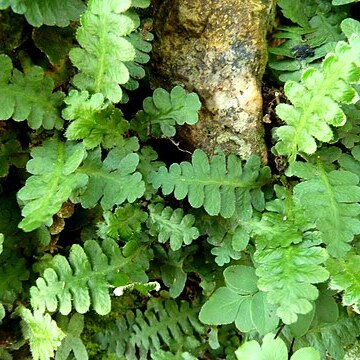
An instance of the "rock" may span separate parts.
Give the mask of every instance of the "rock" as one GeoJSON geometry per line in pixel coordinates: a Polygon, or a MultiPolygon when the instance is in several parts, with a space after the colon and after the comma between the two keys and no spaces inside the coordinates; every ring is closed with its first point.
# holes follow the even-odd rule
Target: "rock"
{"type": "Polygon", "coordinates": [[[176,84],[183,84],[190,91],[194,91],[199,95],[203,105],[200,115],[200,120],[197,125],[180,129],[180,136],[187,144],[188,148],[201,148],[209,154],[213,153],[216,148],[220,148],[226,152],[236,153],[245,159],[255,153],[260,155],[265,163],[267,157],[262,120],[262,106],[261,81],[267,60],[266,35],[273,21],[275,4],[275,0],[249,0],[245,1],[233,0],[154,0],[154,26],[156,37],[153,47],[153,59],[152,64],[155,76],[153,81],[157,86],[170,87],[176,84]]]}

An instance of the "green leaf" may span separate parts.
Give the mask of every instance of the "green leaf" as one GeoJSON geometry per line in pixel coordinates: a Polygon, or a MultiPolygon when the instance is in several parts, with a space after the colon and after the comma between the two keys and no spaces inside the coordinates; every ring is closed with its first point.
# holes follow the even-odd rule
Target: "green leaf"
{"type": "MultiPolygon", "coordinates": [[[[0,325],[2,324],[2,320],[3,320],[6,314],[4,306],[0,301],[0,325]]],[[[1,356],[1,352],[0,354],[1,356]]]]}
{"type": "Polygon", "coordinates": [[[213,216],[219,214],[227,219],[232,216],[236,209],[236,205],[244,211],[252,211],[252,200],[257,196],[263,199],[262,193],[255,192],[268,181],[269,171],[267,167],[260,168],[260,158],[256,156],[252,156],[243,167],[239,158],[234,155],[230,155],[227,160],[223,154],[216,155],[211,159],[210,164],[206,154],[202,150],[198,149],[193,153],[192,159],[192,163],[186,162],[172,164],[168,171],[164,166],[149,176],[149,180],[157,190],[160,186],[164,195],[168,195],[173,192],[176,199],[181,200],[187,196],[191,206],[197,208],[204,206],[207,213],[213,216]]]}
{"type": "Polygon", "coordinates": [[[27,164],[27,171],[33,175],[28,178],[23,188],[19,191],[17,195],[24,205],[22,212],[24,219],[20,222],[19,227],[26,231],[31,231],[39,227],[44,224],[49,225],[52,223],[52,216],[58,212],[65,201],[67,201],[74,191],[85,186],[89,178],[85,174],[75,173],[86,154],[82,144],[77,144],[73,142],[63,142],[52,139],[44,142],[42,146],[33,148],[31,152],[32,159],[27,164]]]}
{"type": "Polygon", "coordinates": [[[77,47],[72,49],[69,54],[71,60],[80,72],[74,76],[73,83],[81,90],[86,90],[92,93],[102,93],[104,97],[114,103],[120,102],[122,96],[122,91],[119,84],[125,84],[129,79],[129,72],[124,62],[129,61],[133,61],[135,57],[135,50],[129,41],[124,37],[135,30],[135,24],[130,16],[124,13],[131,5],[131,0],[115,0],[103,2],[93,0],[88,1],[88,8],[82,15],[80,19],[81,26],[78,29],[76,37],[81,47],[77,47]]]}
{"type": "Polygon", "coordinates": [[[47,25],[64,27],[68,25],[70,21],[77,20],[82,12],[84,11],[85,7],[81,0],[0,0],[0,9],[4,9],[10,6],[15,13],[24,14],[28,22],[33,26],[38,27],[44,24],[47,25]]]}
{"type": "Polygon", "coordinates": [[[136,234],[140,234],[142,227],[142,223],[145,223],[148,217],[148,214],[144,212],[138,204],[126,204],[122,207],[117,207],[114,213],[108,211],[104,212],[103,216],[105,221],[97,224],[98,228],[98,235],[103,239],[107,239],[107,238],[115,240],[121,239],[122,240],[127,240],[136,234]]]}
{"type": "MultiPolygon", "coordinates": [[[[252,360],[288,360],[288,353],[287,348],[283,340],[279,338],[275,338],[273,334],[269,333],[263,338],[261,348],[258,342],[254,340],[246,342],[238,348],[235,352],[238,360],[243,360],[247,359],[252,360]]],[[[289,360],[320,360],[320,355],[317,350],[313,348],[307,347],[309,348],[303,348],[295,352],[289,360]]]]}
{"type": "Polygon", "coordinates": [[[0,136],[1,143],[0,141],[0,177],[4,177],[8,175],[9,169],[11,165],[15,165],[17,167],[25,167],[26,162],[27,160],[27,156],[26,151],[23,150],[20,142],[14,138],[7,139],[0,136]]]}
{"type": "MultiPolygon", "coordinates": [[[[138,280],[137,275],[133,276],[136,269],[131,263],[131,259],[136,257],[137,253],[122,255],[121,251],[115,241],[111,240],[104,240],[101,246],[95,241],[89,240],[84,243],[84,248],[77,244],[72,245],[69,257],[69,262],[63,255],[56,255],[51,262],[51,267],[46,269],[41,277],[36,280],[36,286],[32,286],[30,290],[32,307],[42,312],[46,309],[51,312],[58,311],[64,315],[68,315],[71,311],[73,305],[77,312],[82,313],[89,311],[91,305],[96,312],[101,315],[109,314],[111,307],[111,301],[109,291],[109,286],[119,286],[127,284],[127,274],[135,280],[138,280]]],[[[137,267],[141,266],[141,260],[139,257],[137,267]]],[[[137,250],[140,251],[142,247],[137,246],[137,250]]]]}
{"type": "Polygon", "coordinates": [[[84,317],[81,315],[76,313],[69,319],[68,317],[60,315],[57,318],[57,322],[59,326],[64,332],[66,336],[62,341],[59,347],[56,352],[55,360],[67,360],[72,352],[76,360],[88,360],[88,354],[84,344],[80,337],[84,327],[84,317]]]}
{"type": "Polygon", "coordinates": [[[348,171],[339,170],[335,170],[328,172],[325,167],[325,163],[318,157],[315,164],[295,162],[290,169],[290,173],[303,179],[303,181],[295,186],[294,191],[294,196],[303,207],[307,217],[316,223],[317,229],[321,232],[323,241],[327,246],[328,253],[335,257],[343,257],[350,248],[349,244],[353,239],[355,235],[360,233],[360,223],[358,216],[360,213],[360,194],[359,179],[357,175],[348,171]]]}
{"type": "Polygon", "coordinates": [[[200,321],[206,324],[213,325],[229,324],[234,322],[239,312],[240,305],[247,298],[236,293],[232,290],[226,287],[219,287],[213,294],[206,302],[201,309],[199,316],[200,321]]]}
{"type": "Polygon", "coordinates": [[[187,245],[191,244],[193,240],[199,238],[199,232],[197,228],[193,226],[195,219],[193,215],[189,214],[184,215],[184,211],[180,208],[174,210],[169,207],[164,207],[161,203],[154,205],[149,205],[149,217],[147,224],[150,234],[154,236],[157,236],[160,243],[164,243],[169,240],[170,242],[170,248],[175,251],[181,248],[183,244],[187,245]]]}
{"type": "Polygon", "coordinates": [[[325,250],[317,246],[310,247],[300,244],[283,248],[281,247],[273,249],[258,249],[253,256],[257,264],[256,275],[260,278],[258,282],[258,287],[260,290],[268,293],[268,302],[277,306],[277,314],[285,324],[290,324],[297,321],[297,314],[305,314],[311,311],[313,307],[312,303],[318,296],[318,290],[313,284],[325,281],[329,276],[328,272],[321,264],[325,262],[328,256],[325,250]]]}
{"type": "Polygon", "coordinates": [[[2,71],[0,75],[0,102],[2,105],[0,111],[0,120],[5,120],[12,118],[16,121],[21,121],[28,120],[29,126],[33,129],[38,129],[42,126],[46,129],[50,129],[54,128],[61,129],[64,121],[60,117],[59,108],[65,95],[61,92],[57,92],[53,93],[54,83],[52,79],[44,76],[44,72],[42,68],[35,66],[31,68],[25,75],[13,67],[11,60],[7,55],[0,55],[0,67],[2,71]]]}
{"type": "Polygon", "coordinates": [[[201,108],[201,104],[198,96],[194,93],[187,93],[181,86],[175,86],[170,93],[161,88],[157,88],[154,92],[152,97],[149,97],[144,100],[143,105],[144,110],[137,113],[134,119],[131,123],[131,127],[138,132],[139,136],[144,140],[148,138],[149,132],[156,137],[163,135],[170,137],[174,136],[176,132],[175,124],[182,125],[186,123],[191,125],[196,123],[198,120],[198,112],[201,108]]]}
{"type": "Polygon", "coordinates": [[[230,289],[239,294],[243,295],[247,295],[258,291],[257,284],[257,277],[255,273],[255,269],[251,267],[247,266],[237,265],[233,265],[235,266],[230,266],[225,269],[223,273],[226,285],[230,289]]]}
{"type": "Polygon", "coordinates": [[[279,104],[276,108],[276,114],[286,123],[275,131],[279,141],[275,146],[276,152],[281,155],[288,155],[291,161],[295,160],[297,154],[303,152],[310,155],[315,152],[317,147],[316,140],[329,143],[333,138],[333,133],[330,126],[341,126],[345,124],[346,116],[340,105],[358,102],[359,96],[352,84],[358,82],[360,78],[360,68],[357,62],[360,55],[360,36],[353,35],[348,42],[338,42],[334,52],[327,55],[319,70],[309,66],[303,73],[301,82],[288,81],[285,85],[284,90],[286,95],[293,104],[279,104]]]}
{"type": "Polygon", "coordinates": [[[326,267],[330,273],[330,288],[337,291],[344,291],[342,301],[344,306],[353,306],[358,313],[360,310],[360,280],[359,276],[360,270],[360,256],[358,255],[348,253],[344,258],[338,259],[328,259],[326,263],[326,267]]]}
{"type": "Polygon", "coordinates": [[[104,96],[100,93],[90,96],[87,91],[78,92],[77,90],[71,90],[65,102],[68,106],[61,112],[65,120],[72,120],[64,135],[70,140],[77,140],[82,139],[87,149],[92,149],[101,144],[106,148],[110,148],[118,144],[125,132],[129,130],[129,123],[124,119],[121,111],[112,106],[108,106],[105,102],[104,96]]]}
{"type": "Polygon", "coordinates": [[[34,311],[32,314],[31,311],[25,308],[21,308],[20,313],[22,320],[21,326],[24,338],[29,340],[33,360],[47,360],[54,356],[54,351],[61,345],[61,340],[66,336],[58,327],[56,323],[49,314],[44,314],[39,311],[34,311]]]}
{"type": "Polygon", "coordinates": [[[140,173],[135,171],[139,161],[139,157],[136,153],[125,154],[122,148],[116,148],[110,151],[103,162],[101,160],[101,149],[97,148],[88,153],[88,155],[79,171],[89,177],[89,181],[85,191],[81,192],[80,197],[81,204],[85,208],[93,208],[99,201],[104,210],[109,210],[115,205],[119,205],[126,201],[131,203],[142,196],[145,190],[145,186],[140,173]]]}
{"type": "MultiPolygon", "coordinates": [[[[359,36],[360,36],[360,22],[356,20],[351,18],[346,18],[348,19],[343,20],[341,24],[341,28],[344,34],[349,38],[351,37],[351,35],[355,33],[356,34],[359,36]]],[[[347,2],[354,2],[351,0],[347,2]]]]}

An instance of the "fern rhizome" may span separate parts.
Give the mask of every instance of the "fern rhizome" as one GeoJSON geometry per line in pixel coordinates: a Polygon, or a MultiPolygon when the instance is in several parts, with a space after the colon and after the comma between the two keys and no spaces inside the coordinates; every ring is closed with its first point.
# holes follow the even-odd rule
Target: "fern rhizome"
{"type": "Polygon", "coordinates": [[[269,57],[268,78],[280,88],[284,81],[283,98],[273,113],[271,160],[282,161],[282,168],[264,164],[256,154],[246,160],[217,150],[210,156],[200,149],[178,162],[164,162],[152,146],[158,139],[174,137],[178,126],[196,124],[201,103],[197,95],[178,85],[168,91],[158,87],[140,106],[133,93],[143,81],[151,47],[150,0],[35,0],[0,0],[1,31],[7,40],[0,43],[0,359],[71,360],[101,359],[182,360],[211,359],[245,360],[360,359],[360,184],[360,23],[352,17],[358,7],[350,0],[278,0],[280,24],[273,34],[269,57]]]}

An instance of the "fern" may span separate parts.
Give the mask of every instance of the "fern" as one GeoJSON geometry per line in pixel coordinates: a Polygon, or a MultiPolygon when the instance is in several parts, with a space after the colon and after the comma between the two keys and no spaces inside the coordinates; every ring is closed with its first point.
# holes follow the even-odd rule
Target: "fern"
{"type": "Polygon", "coordinates": [[[39,227],[44,224],[50,225],[52,221],[52,216],[58,212],[63,204],[72,194],[77,189],[85,186],[89,178],[85,174],[75,173],[86,154],[82,145],[71,142],[63,142],[53,139],[45,141],[42,146],[33,148],[31,154],[32,158],[27,164],[27,171],[33,175],[27,180],[25,185],[18,193],[18,197],[24,205],[22,212],[24,218],[19,225],[24,231],[31,231],[39,227]]]}
{"type": "Polygon", "coordinates": [[[360,221],[356,218],[360,212],[360,187],[358,186],[359,180],[358,176],[351,172],[342,170],[334,170],[330,171],[325,167],[326,153],[332,154],[324,151],[324,157],[318,156],[313,163],[306,163],[296,162],[292,164],[290,172],[294,175],[303,179],[303,181],[294,187],[294,196],[301,203],[308,218],[315,222],[317,227],[322,235],[323,242],[327,245],[327,249],[330,255],[337,257],[344,256],[346,252],[351,248],[349,244],[353,239],[355,234],[360,234],[360,221]],[[323,212],[318,210],[320,209],[327,209],[323,212]]]}
{"type": "Polygon", "coordinates": [[[192,159],[192,163],[184,162],[180,164],[172,164],[168,171],[164,166],[149,176],[149,180],[156,189],[162,187],[163,194],[167,195],[173,192],[177,200],[182,200],[187,196],[191,207],[198,208],[204,205],[204,208],[209,215],[220,215],[226,218],[230,217],[235,213],[237,203],[239,212],[252,212],[252,205],[258,210],[262,209],[264,205],[264,199],[263,194],[260,189],[269,179],[269,167],[260,168],[260,159],[256,156],[252,156],[243,167],[239,158],[234,155],[230,155],[227,160],[223,154],[216,155],[211,159],[210,164],[206,154],[201,150],[197,149],[193,154],[192,159]]]}
{"type": "Polygon", "coordinates": [[[325,262],[328,256],[325,250],[317,246],[312,246],[305,243],[286,247],[259,249],[255,252],[254,257],[256,264],[256,275],[259,277],[258,286],[260,290],[268,293],[267,299],[269,303],[277,306],[276,312],[285,324],[290,324],[296,322],[299,314],[305,314],[311,311],[313,306],[312,303],[318,296],[318,289],[312,284],[324,282],[329,276],[328,271],[321,265],[325,262]]]}
{"type": "Polygon", "coordinates": [[[60,116],[58,109],[65,95],[61,92],[52,93],[54,87],[54,83],[52,79],[44,76],[42,68],[34,66],[25,74],[13,68],[11,59],[8,56],[0,54],[0,67],[2,70],[0,77],[0,101],[2,105],[0,111],[0,120],[6,120],[12,117],[16,121],[28,120],[29,126],[33,129],[38,129],[42,126],[46,129],[58,128],[62,128],[63,122],[60,116]]]}
{"type": "Polygon", "coordinates": [[[148,217],[148,214],[142,210],[139,205],[126,204],[122,207],[118,207],[113,213],[109,211],[104,213],[104,222],[98,223],[98,235],[103,239],[111,239],[118,240],[116,239],[128,240],[134,236],[139,234],[142,229],[142,224],[145,223],[148,217]]]}
{"type": "Polygon", "coordinates": [[[124,149],[116,148],[111,150],[103,162],[101,160],[101,150],[99,147],[89,153],[83,164],[79,169],[79,172],[87,175],[89,179],[86,189],[79,194],[80,202],[84,208],[91,208],[95,206],[99,200],[104,210],[108,210],[115,205],[119,205],[126,201],[133,202],[144,194],[145,186],[140,173],[135,171],[139,161],[139,156],[134,153],[124,155],[124,149]]]}
{"type": "Polygon", "coordinates": [[[8,176],[10,166],[13,165],[19,168],[24,168],[27,160],[27,156],[26,151],[22,149],[21,143],[16,139],[15,135],[10,132],[4,136],[0,136],[0,178],[8,176]]]}
{"type": "Polygon", "coordinates": [[[135,30],[135,24],[131,17],[124,13],[131,5],[131,0],[113,0],[105,2],[90,0],[87,9],[83,14],[80,19],[81,26],[78,28],[76,37],[81,47],[71,49],[69,56],[74,65],[78,68],[79,72],[73,79],[73,83],[81,90],[87,90],[91,93],[101,93],[113,103],[118,103],[122,97],[122,91],[119,84],[125,84],[129,79],[129,72],[124,62],[129,61],[133,61],[135,57],[135,49],[128,40],[123,37],[135,30]]]}
{"type": "Polygon", "coordinates": [[[108,349],[119,357],[124,356],[129,360],[136,359],[142,360],[149,359],[149,353],[151,354],[162,349],[167,348],[173,352],[177,350],[185,350],[190,351],[201,344],[201,337],[205,331],[204,326],[200,324],[197,318],[198,309],[195,307],[191,308],[188,303],[182,302],[178,306],[174,300],[168,300],[163,302],[153,299],[148,302],[147,308],[144,313],[137,310],[135,314],[130,311],[123,317],[117,320],[110,330],[104,331],[96,336],[97,340],[101,343],[103,349],[108,349]]]}
{"type": "Polygon", "coordinates": [[[183,125],[184,124],[195,124],[198,120],[198,112],[201,106],[198,96],[194,93],[187,94],[185,90],[179,86],[175,86],[170,93],[161,88],[155,90],[152,97],[149,97],[144,100],[143,105],[144,110],[137,113],[131,124],[132,129],[134,129],[142,140],[146,140],[151,135],[159,137],[163,135],[170,137],[174,136],[176,132],[175,124],[183,125]]]}
{"type": "Polygon", "coordinates": [[[47,360],[54,356],[54,351],[61,345],[61,340],[66,336],[58,327],[55,321],[51,318],[49,314],[44,314],[39,311],[34,311],[34,314],[28,309],[22,307],[19,311],[22,321],[22,330],[24,338],[29,340],[33,360],[47,360]]]}
{"type": "Polygon", "coordinates": [[[76,244],[71,247],[69,261],[63,255],[56,255],[51,262],[51,267],[46,269],[41,277],[36,280],[36,285],[30,289],[32,307],[43,312],[47,309],[48,311],[53,312],[57,310],[64,315],[68,315],[71,311],[73,305],[77,312],[82,313],[89,311],[91,303],[97,313],[103,315],[108,314],[111,309],[111,302],[109,292],[109,286],[116,286],[125,285],[128,280],[127,272],[135,281],[139,279],[136,268],[127,267],[131,262],[131,258],[133,255],[128,258],[122,254],[116,243],[112,240],[104,240],[101,247],[96,241],[89,240],[84,243],[84,249],[76,244]]]}
{"type": "Polygon", "coordinates": [[[10,6],[15,13],[24,14],[28,22],[33,26],[38,27],[44,24],[47,25],[54,25],[63,27],[68,25],[71,20],[77,20],[84,9],[84,3],[80,0],[0,0],[0,9],[5,9],[10,6]]]}
{"type": "Polygon", "coordinates": [[[276,114],[287,124],[278,128],[275,132],[280,141],[275,145],[275,149],[278,154],[289,156],[290,161],[294,161],[298,153],[313,154],[317,148],[316,139],[326,143],[333,139],[333,133],[330,126],[343,126],[347,118],[339,105],[355,103],[359,98],[357,91],[350,85],[360,80],[360,69],[358,61],[360,54],[360,37],[354,35],[349,39],[349,43],[339,42],[334,53],[328,55],[322,64],[321,69],[308,68],[303,74],[301,83],[290,81],[286,83],[284,89],[286,95],[293,104],[279,104],[276,108],[276,114]]]}
{"type": "Polygon", "coordinates": [[[57,318],[57,322],[60,328],[66,336],[62,341],[59,347],[56,352],[55,360],[67,360],[70,354],[73,353],[75,359],[80,360],[88,360],[88,354],[84,345],[80,337],[84,327],[84,319],[82,315],[78,314],[74,314],[69,320],[66,316],[59,315],[57,318]]]}
{"type": "Polygon", "coordinates": [[[183,244],[187,245],[191,244],[193,240],[199,238],[199,232],[197,228],[193,226],[195,219],[193,215],[189,214],[184,215],[183,210],[179,208],[174,210],[169,207],[165,207],[161,204],[149,205],[149,219],[147,223],[151,235],[157,236],[159,242],[164,243],[170,239],[170,246],[173,251],[179,250],[183,244]]]}
{"type": "Polygon", "coordinates": [[[85,147],[90,150],[101,144],[106,148],[111,148],[120,143],[122,136],[129,128],[129,123],[124,119],[120,110],[107,105],[102,94],[98,93],[90,96],[87,91],[78,92],[77,90],[72,90],[64,101],[68,106],[63,110],[62,114],[65,119],[72,121],[65,132],[65,136],[70,140],[77,140],[82,139],[85,147]]]}
{"type": "Polygon", "coordinates": [[[326,263],[326,267],[330,273],[330,288],[339,291],[344,291],[342,301],[344,306],[352,306],[356,312],[360,313],[360,283],[358,278],[360,262],[360,256],[352,253],[348,253],[344,258],[340,259],[329,259],[326,263]]]}

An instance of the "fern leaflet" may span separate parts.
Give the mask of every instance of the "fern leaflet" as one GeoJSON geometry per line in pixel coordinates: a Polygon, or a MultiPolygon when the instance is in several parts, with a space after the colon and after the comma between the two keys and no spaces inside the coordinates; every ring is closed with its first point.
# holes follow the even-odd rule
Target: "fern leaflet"
{"type": "Polygon", "coordinates": [[[84,208],[91,208],[95,206],[99,200],[104,210],[108,210],[115,205],[119,205],[126,201],[133,202],[144,194],[145,186],[140,173],[135,171],[139,161],[139,157],[136,153],[132,153],[124,155],[124,149],[120,148],[116,148],[111,150],[104,161],[101,160],[101,150],[99,147],[89,152],[84,162],[83,166],[78,171],[89,176],[89,181],[85,190],[81,192],[79,197],[81,203],[84,208]]]}
{"type": "Polygon", "coordinates": [[[134,120],[132,120],[131,126],[139,135],[142,140],[146,140],[151,135],[157,137],[161,137],[162,134],[168,137],[174,136],[176,132],[175,124],[183,125],[184,124],[195,124],[198,120],[198,112],[201,106],[198,96],[194,93],[187,94],[185,90],[179,86],[175,86],[170,93],[161,88],[157,88],[154,92],[152,97],[149,97],[144,100],[143,105],[144,110],[137,113],[134,120]]]}
{"type": "Polygon", "coordinates": [[[258,282],[258,286],[260,290],[268,293],[268,302],[277,306],[277,314],[285,324],[290,324],[296,322],[299,314],[305,314],[311,311],[313,306],[311,302],[315,300],[318,296],[318,289],[312,284],[324,282],[329,276],[328,272],[321,264],[325,262],[328,256],[325,249],[305,243],[285,247],[258,249],[253,256],[257,264],[256,275],[260,278],[258,282]]]}
{"type": "Polygon", "coordinates": [[[47,25],[54,25],[64,27],[68,25],[71,20],[77,20],[85,8],[83,2],[80,0],[0,0],[0,9],[4,9],[10,6],[15,13],[24,14],[28,22],[33,26],[38,27],[44,24],[47,25]]]}
{"type": "Polygon", "coordinates": [[[197,318],[198,308],[196,307],[190,308],[189,303],[183,302],[179,305],[174,300],[169,300],[162,302],[152,298],[148,303],[147,310],[143,313],[137,310],[135,315],[131,310],[123,317],[117,320],[111,329],[97,335],[96,337],[104,349],[108,348],[117,354],[118,357],[124,356],[130,360],[145,360],[149,359],[149,355],[166,347],[175,352],[177,350],[186,350],[190,351],[201,344],[200,336],[204,334],[205,330],[197,318]]]}
{"type": "Polygon", "coordinates": [[[328,55],[322,64],[321,69],[309,68],[303,73],[301,84],[289,80],[285,85],[285,94],[293,104],[279,104],[276,108],[276,113],[287,125],[278,128],[276,134],[280,141],[274,146],[278,154],[290,156],[290,161],[294,161],[299,151],[310,155],[318,149],[315,139],[325,142],[332,141],[333,133],[329,125],[338,126],[344,125],[346,117],[344,112],[339,105],[355,103],[359,98],[357,91],[350,85],[360,80],[360,67],[359,63],[360,53],[360,37],[353,34],[348,43],[342,42],[337,43],[335,52],[328,55]]]}
{"type": "Polygon", "coordinates": [[[87,91],[78,92],[77,90],[72,90],[64,101],[68,106],[62,112],[64,119],[72,121],[65,132],[65,136],[70,140],[76,140],[83,139],[84,144],[87,149],[92,149],[101,144],[106,148],[111,148],[120,144],[123,135],[129,128],[129,123],[124,119],[120,110],[106,104],[103,95],[99,93],[90,96],[87,91]]]}
{"type": "MultiPolygon", "coordinates": [[[[69,262],[63,255],[57,255],[53,258],[50,268],[45,269],[42,276],[36,280],[36,286],[32,286],[30,290],[32,307],[43,312],[47,309],[48,311],[53,312],[58,310],[62,315],[68,315],[71,311],[73,305],[77,312],[82,313],[89,311],[91,303],[94,310],[99,314],[104,315],[109,313],[111,309],[111,302],[109,292],[109,286],[117,286],[126,285],[128,281],[128,277],[127,273],[136,280],[139,280],[134,266],[133,270],[130,265],[135,253],[128,257],[124,256],[115,241],[111,240],[104,240],[101,247],[96,241],[89,240],[84,243],[84,248],[76,244],[72,245],[69,257],[69,262]]],[[[142,249],[141,245],[138,250],[142,249]]]]}
{"type": "Polygon", "coordinates": [[[360,269],[360,256],[355,254],[348,253],[344,258],[340,259],[329,259],[326,263],[326,267],[330,273],[330,288],[339,291],[344,291],[343,298],[343,305],[348,306],[353,306],[356,312],[360,313],[360,281],[359,277],[360,269]]]}
{"type": "Polygon", "coordinates": [[[296,162],[292,164],[290,172],[294,175],[303,179],[303,181],[294,187],[294,196],[303,207],[307,217],[316,223],[317,228],[322,234],[323,241],[327,246],[328,253],[335,257],[342,257],[350,248],[349,244],[353,239],[355,234],[360,234],[360,221],[356,218],[360,213],[360,196],[359,177],[352,172],[341,170],[337,170],[327,171],[324,162],[319,155],[314,163],[310,163],[296,162]],[[318,211],[323,208],[325,211],[318,211]]]}
{"type": "Polygon", "coordinates": [[[22,330],[24,338],[29,340],[33,360],[48,360],[54,356],[54,351],[61,345],[61,340],[66,336],[58,327],[56,323],[49,314],[44,314],[39,311],[34,311],[33,313],[28,309],[21,307],[19,311],[22,319],[22,330]]]}
{"type": "Polygon", "coordinates": [[[52,79],[48,77],[44,77],[44,73],[41,67],[31,67],[28,73],[24,74],[18,70],[13,68],[11,59],[5,55],[0,55],[0,67],[2,70],[0,76],[0,100],[1,104],[0,113],[0,120],[6,120],[12,117],[16,121],[21,121],[28,120],[29,126],[33,129],[38,129],[42,126],[46,129],[50,129],[54,128],[61,129],[63,124],[62,120],[59,113],[59,108],[65,95],[61,92],[52,93],[54,87],[54,83],[52,79]]]}
{"type": "Polygon", "coordinates": [[[204,205],[204,208],[209,215],[220,215],[226,218],[231,217],[235,212],[238,203],[238,213],[248,213],[252,211],[252,206],[259,210],[263,209],[264,203],[264,198],[260,188],[268,182],[270,173],[268,167],[260,168],[260,158],[256,156],[252,156],[243,167],[239,158],[234,155],[230,155],[227,160],[223,154],[216,155],[211,159],[210,164],[206,154],[202,150],[198,149],[193,153],[192,159],[192,163],[186,162],[179,164],[172,164],[168,170],[164,166],[149,176],[149,180],[157,190],[161,186],[163,194],[167,195],[173,192],[176,199],[181,200],[187,196],[191,207],[198,208],[204,205]]]}
{"type": "Polygon", "coordinates": [[[92,93],[101,93],[113,103],[118,103],[122,97],[122,91],[119,84],[125,84],[129,79],[129,72],[124,63],[126,61],[133,61],[135,56],[135,49],[128,40],[123,37],[134,31],[135,25],[131,17],[124,13],[131,5],[131,0],[114,0],[103,2],[102,1],[90,0],[88,3],[88,8],[83,14],[80,19],[81,25],[77,32],[76,37],[81,47],[73,48],[69,54],[70,58],[75,66],[79,69],[79,73],[74,76],[73,83],[81,90],[87,90],[92,93]]]}
{"type": "Polygon", "coordinates": [[[58,212],[64,202],[68,200],[75,190],[84,187],[88,181],[88,177],[85,174],[75,173],[86,154],[82,145],[71,142],[63,142],[54,139],[45,141],[42,146],[33,148],[31,153],[32,158],[27,164],[27,171],[33,175],[27,179],[25,186],[19,191],[17,195],[24,205],[22,212],[24,218],[19,225],[24,231],[31,231],[39,227],[44,224],[50,225],[52,221],[52,216],[58,212]]]}
{"type": "Polygon", "coordinates": [[[157,236],[159,242],[164,243],[168,240],[170,240],[170,246],[173,251],[180,249],[183,244],[187,245],[191,244],[193,240],[199,238],[199,232],[197,228],[193,226],[195,219],[193,215],[189,214],[184,215],[183,209],[179,208],[174,210],[169,207],[164,208],[163,204],[157,204],[155,205],[149,205],[149,219],[147,223],[151,235],[157,236]]]}

